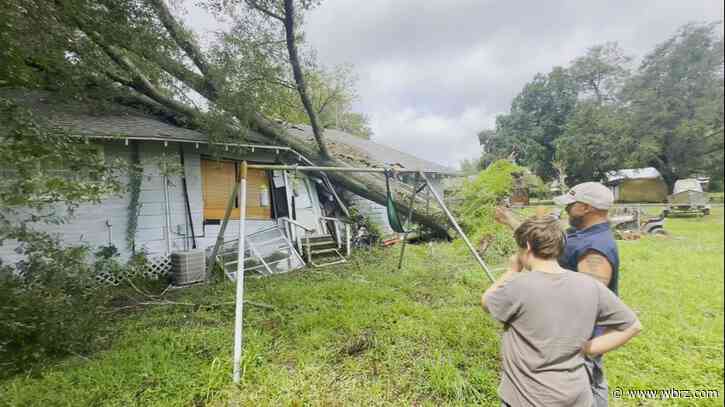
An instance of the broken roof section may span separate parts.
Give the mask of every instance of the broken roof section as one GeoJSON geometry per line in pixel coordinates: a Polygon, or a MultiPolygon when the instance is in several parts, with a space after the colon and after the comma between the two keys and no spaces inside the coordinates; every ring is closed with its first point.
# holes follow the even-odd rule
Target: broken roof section
{"type": "MultiPolygon", "coordinates": [[[[365,166],[386,167],[398,166],[408,170],[422,171],[428,173],[434,173],[453,176],[460,175],[457,170],[422,159],[387,146],[340,131],[333,129],[325,129],[323,135],[329,149],[334,156],[348,162],[365,166]]],[[[286,124],[288,133],[309,143],[314,143],[314,136],[310,125],[294,125],[286,124]]]]}
{"type": "Polygon", "coordinates": [[[652,167],[645,167],[647,168],[633,169],[623,169],[615,171],[611,171],[607,173],[606,178],[606,183],[608,184],[617,183],[629,179],[655,179],[663,177],[656,168],[652,167]]]}

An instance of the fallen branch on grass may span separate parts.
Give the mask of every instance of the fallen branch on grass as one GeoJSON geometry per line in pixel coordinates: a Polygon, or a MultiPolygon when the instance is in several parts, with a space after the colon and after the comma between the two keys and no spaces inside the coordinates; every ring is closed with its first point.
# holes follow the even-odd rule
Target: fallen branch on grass
{"type": "Polygon", "coordinates": [[[91,359],[86,356],[83,355],[74,351],[70,350],[68,350],[69,353],[74,355],[85,360],[86,361],[91,361],[91,359]]]}
{"type": "MultiPolygon", "coordinates": [[[[116,312],[128,309],[132,309],[147,306],[186,306],[193,307],[197,309],[205,308],[208,309],[217,308],[221,306],[235,304],[234,301],[210,304],[200,304],[184,302],[180,302],[164,300],[165,301],[149,301],[139,302],[134,304],[116,308],[108,312],[116,312]]],[[[270,310],[275,310],[275,307],[269,304],[250,301],[244,299],[243,303],[248,305],[270,310]]]]}
{"type": "Polygon", "coordinates": [[[130,278],[126,277],[125,279],[131,288],[136,292],[141,295],[150,299],[157,299],[163,297],[166,292],[168,291],[171,286],[172,285],[168,285],[161,293],[157,295],[149,293],[137,287],[130,278]]]}

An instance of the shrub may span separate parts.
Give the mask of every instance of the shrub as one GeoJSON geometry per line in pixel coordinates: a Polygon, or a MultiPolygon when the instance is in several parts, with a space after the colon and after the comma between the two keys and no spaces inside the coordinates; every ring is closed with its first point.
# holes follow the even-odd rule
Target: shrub
{"type": "Polygon", "coordinates": [[[18,250],[26,257],[15,268],[4,266],[0,268],[0,371],[0,375],[12,374],[34,365],[50,356],[57,356],[88,351],[97,330],[101,326],[97,312],[107,300],[107,295],[95,282],[93,269],[86,263],[87,247],[62,247],[56,239],[46,234],[32,233],[32,239],[27,236],[18,250]]]}
{"type": "Polygon", "coordinates": [[[355,226],[353,233],[353,238],[361,243],[372,245],[374,245],[382,239],[383,234],[379,226],[372,221],[370,217],[363,215],[356,207],[350,207],[349,209],[350,219],[354,222],[355,226]],[[362,234],[358,239],[358,233],[362,234]]]}
{"type": "Polygon", "coordinates": [[[16,250],[25,257],[13,267],[0,264],[0,378],[42,366],[42,362],[73,354],[83,354],[94,350],[98,345],[99,334],[108,327],[109,318],[99,318],[114,300],[128,301],[128,279],[134,281],[134,287],[157,288],[161,279],[154,280],[144,276],[145,260],[140,256],[131,259],[127,266],[120,263],[115,246],[102,247],[95,254],[95,262],[89,262],[89,248],[84,246],[64,247],[57,238],[47,234],[19,229],[14,236],[22,243],[16,250]]]}
{"type": "MultiPolygon", "coordinates": [[[[522,168],[506,160],[499,160],[489,166],[478,174],[474,180],[464,182],[460,189],[456,191],[454,199],[457,203],[454,207],[457,217],[475,247],[488,246],[484,254],[486,260],[494,262],[501,261],[514,252],[515,246],[511,232],[507,227],[496,223],[494,219],[495,209],[507,197],[511,194],[513,183],[511,173],[524,170],[522,168]]],[[[463,245],[459,241],[456,245],[463,245]]]]}

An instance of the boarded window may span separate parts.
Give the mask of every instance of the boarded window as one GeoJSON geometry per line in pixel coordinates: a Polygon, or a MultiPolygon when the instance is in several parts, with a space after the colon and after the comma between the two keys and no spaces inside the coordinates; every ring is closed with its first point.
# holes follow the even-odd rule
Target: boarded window
{"type": "MultiPolygon", "coordinates": [[[[234,185],[238,180],[238,163],[227,161],[202,160],[204,215],[205,220],[214,220],[223,219],[230,194],[234,190],[234,185]]],[[[265,170],[249,169],[247,181],[246,217],[250,219],[271,219],[272,215],[268,175],[265,170]]],[[[238,196],[237,197],[231,214],[230,219],[240,219],[238,196]]]]}

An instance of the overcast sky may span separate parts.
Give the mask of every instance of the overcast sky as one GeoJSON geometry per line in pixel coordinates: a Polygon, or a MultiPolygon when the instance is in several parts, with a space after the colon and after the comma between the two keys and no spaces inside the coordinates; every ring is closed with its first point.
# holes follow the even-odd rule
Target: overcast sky
{"type": "Polygon", "coordinates": [[[308,44],[317,51],[319,61],[328,67],[340,64],[352,64],[359,79],[357,88],[360,98],[354,109],[370,116],[375,141],[441,164],[457,167],[461,160],[481,156],[476,136],[478,130],[494,127],[495,115],[507,112],[513,98],[537,72],[548,72],[554,66],[567,64],[591,46],[615,40],[632,56],[641,57],[674,33],[678,27],[690,21],[714,21],[723,19],[723,4],[721,0],[621,0],[596,1],[576,0],[524,1],[460,0],[327,0],[307,15],[305,28],[308,44]]]}

